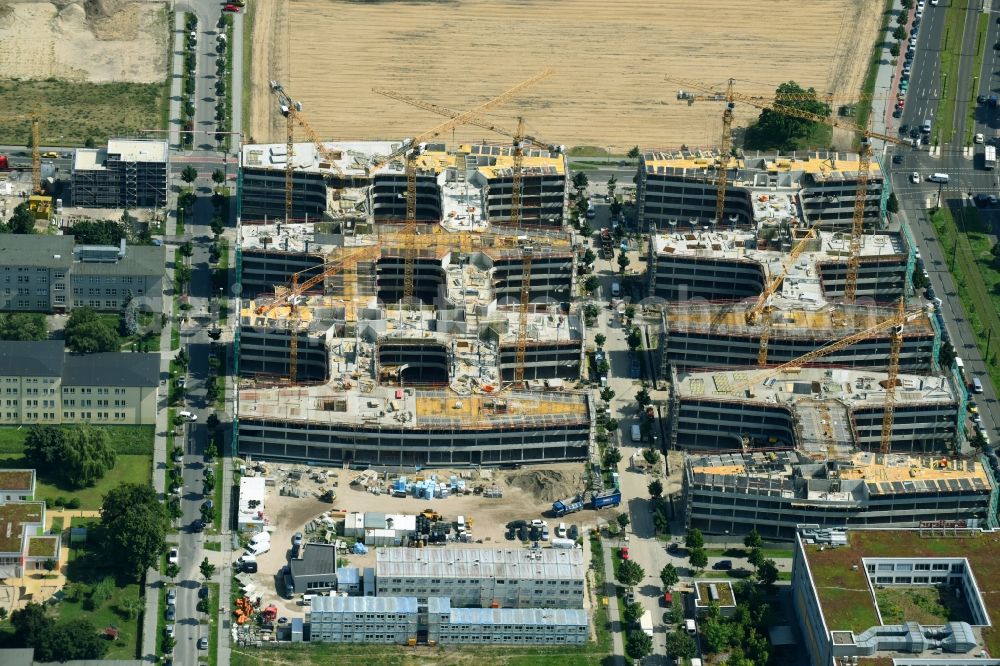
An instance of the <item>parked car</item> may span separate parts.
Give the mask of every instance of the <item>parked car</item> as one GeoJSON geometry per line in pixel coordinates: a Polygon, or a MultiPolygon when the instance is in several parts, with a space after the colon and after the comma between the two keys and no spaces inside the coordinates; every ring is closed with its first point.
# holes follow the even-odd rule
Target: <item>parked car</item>
{"type": "Polygon", "coordinates": [[[622,560],[625,561],[629,560],[629,548],[625,547],[623,547],[620,551],[620,555],[622,560]]]}
{"type": "Polygon", "coordinates": [[[207,636],[201,636],[198,641],[198,650],[207,650],[209,641],[207,636]]]}
{"type": "Polygon", "coordinates": [[[168,555],[168,564],[178,564],[179,560],[178,548],[171,548],[168,555]]]}
{"type": "Polygon", "coordinates": [[[903,156],[899,154],[895,154],[892,159],[892,163],[898,165],[903,163],[903,156]]]}
{"type": "Polygon", "coordinates": [[[717,562],[712,565],[712,569],[722,571],[728,571],[733,569],[733,564],[731,560],[722,560],[717,562]]]}
{"type": "Polygon", "coordinates": [[[166,601],[167,605],[176,605],[176,597],[177,593],[176,588],[172,587],[168,590],[166,601]]]}
{"type": "Polygon", "coordinates": [[[304,538],[302,532],[296,532],[292,538],[292,546],[301,546],[304,538]]]}
{"type": "Polygon", "coordinates": [[[204,599],[208,598],[209,594],[209,589],[207,585],[202,585],[199,589],[198,595],[200,599],[204,599]]]}
{"type": "Polygon", "coordinates": [[[165,614],[165,620],[169,622],[174,622],[176,614],[175,606],[170,605],[166,607],[165,614]]]}

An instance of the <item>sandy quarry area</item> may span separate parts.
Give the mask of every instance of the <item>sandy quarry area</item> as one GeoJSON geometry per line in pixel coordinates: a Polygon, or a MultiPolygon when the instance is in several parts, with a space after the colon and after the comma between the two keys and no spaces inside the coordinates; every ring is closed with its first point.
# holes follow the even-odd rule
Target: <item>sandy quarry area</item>
{"type": "Polygon", "coordinates": [[[0,0],[0,77],[16,79],[34,79],[57,78],[71,81],[152,83],[163,81],[167,75],[167,48],[166,3],[128,0],[85,0],[50,2],[35,0],[0,0]]]}
{"type": "MultiPolygon", "coordinates": [[[[676,100],[678,85],[664,81],[664,74],[695,79],[720,87],[732,76],[748,94],[770,94],[779,82],[791,80],[845,97],[858,94],[878,29],[882,3],[865,0],[703,0],[623,0],[615,3],[598,0],[459,0],[444,2],[296,0],[257,4],[250,133],[255,141],[280,140],[283,128],[266,84],[277,79],[304,105],[304,115],[322,136],[334,138],[391,138],[409,136],[434,126],[441,118],[371,92],[372,87],[385,87],[457,109],[469,108],[549,66],[557,70],[554,76],[532,87],[488,119],[510,127],[516,114],[524,114],[529,132],[552,143],[601,146],[619,151],[635,146],[715,145],[721,126],[721,105],[712,102],[688,103],[676,100]]],[[[744,106],[737,109],[737,125],[756,117],[758,111],[744,106]]],[[[485,129],[457,133],[457,139],[482,139],[485,129]]]]}
{"type": "MultiPolygon", "coordinates": [[[[333,505],[317,500],[318,485],[306,471],[296,485],[303,497],[280,495],[279,488],[285,484],[286,473],[294,468],[305,472],[305,466],[269,465],[268,475],[275,480],[275,486],[269,486],[265,505],[272,531],[270,551],[258,557],[259,573],[245,576],[254,585],[254,594],[262,596],[264,604],[274,603],[279,606],[282,615],[302,616],[304,609],[294,600],[283,598],[279,592],[281,583],[276,575],[287,562],[293,533],[305,530],[305,524],[333,508],[348,512],[357,511],[414,514],[428,508],[438,511],[447,520],[454,520],[459,514],[472,521],[472,534],[480,543],[448,543],[449,547],[486,547],[523,548],[522,543],[504,539],[505,525],[509,520],[538,518],[551,507],[552,501],[576,494],[583,488],[582,465],[578,463],[565,463],[536,468],[492,472],[492,479],[470,480],[471,485],[495,483],[505,491],[502,499],[489,499],[474,495],[438,499],[394,498],[387,494],[377,495],[349,483],[359,472],[331,469],[325,488],[336,482],[337,497],[333,505]]],[[[599,520],[613,519],[620,509],[607,509],[599,513],[589,510],[567,516],[564,520],[567,524],[576,523],[583,532],[599,520]]],[[[373,549],[366,555],[344,554],[350,566],[375,566],[375,554],[373,549]]],[[[460,471],[434,470],[441,480],[460,471]]],[[[559,521],[546,518],[552,530],[559,521]]]]}

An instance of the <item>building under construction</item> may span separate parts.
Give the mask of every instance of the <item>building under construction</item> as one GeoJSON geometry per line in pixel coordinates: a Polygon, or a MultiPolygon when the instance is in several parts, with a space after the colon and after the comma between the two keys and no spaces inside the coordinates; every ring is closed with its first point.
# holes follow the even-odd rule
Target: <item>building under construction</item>
{"type": "MultiPolygon", "coordinates": [[[[403,156],[378,166],[373,166],[400,147],[402,142],[366,141],[358,142],[323,142],[323,153],[312,143],[294,143],[292,215],[295,220],[334,221],[344,232],[373,222],[398,221],[406,218],[406,179],[403,156]]],[[[467,231],[483,229],[486,224],[502,225],[509,222],[514,159],[510,145],[463,144],[449,151],[444,143],[426,144],[416,160],[416,220],[433,223],[444,221],[467,231]]],[[[522,172],[522,224],[560,229],[568,208],[567,160],[564,153],[533,149],[525,149],[522,172]]],[[[289,158],[286,144],[250,144],[242,147],[242,219],[260,220],[285,217],[285,177],[289,158]]]]}
{"type": "MultiPolygon", "coordinates": [[[[780,293],[790,300],[813,304],[843,297],[848,269],[850,239],[848,234],[822,232],[806,242],[796,260],[788,266],[789,253],[809,231],[807,227],[792,224],[786,217],[772,222],[764,220],[749,228],[718,230],[667,225],[667,229],[652,235],[649,245],[647,278],[650,296],[670,301],[706,300],[713,301],[731,301],[757,297],[771,281],[787,267],[787,272],[780,293]]],[[[869,234],[862,236],[856,298],[879,302],[892,302],[903,296],[909,286],[915,263],[915,249],[906,227],[902,232],[869,234]]]]}
{"type": "Polygon", "coordinates": [[[926,521],[962,521],[979,519],[984,526],[998,491],[990,469],[981,459],[947,459],[936,456],[916,456],[859,452],[839,460],[816,459],[794,451],[763,451],[750,453],[736,452],[689,455],[684,465],[683,496],[686,529],[696,528],[707,534],[742,535],[754,529],[766,540],[794,540],[796,525],[811,524],[824,528],[863,527],[917,527],[926,521]]]}
{"type": "MultiPolygon", "coordinates": [[[[281,290],[242,301],[238,345],[240,375],[239,450],[243,454],[282,458],[302,458],[340,463],[408,466],[506,464],[585,459],[590,448],[592,403],[588,395],[571,391],[584,372],[584,323],[570,302],[577,250],[572,235],[554,232],[452,234],[438,227],[408,240],[393,226],[378,234],[338,238],[338,245],[310,244],[314,257],[339,268],[316,282],[316,294],[296,297],[294,309],[281,290]],[[427,305],[405,308],[394,305],[403,293],[406,251],[413,250],[413,295],[427,305]],[[510,391],[519,364],[522,286],[526,287],[530,302],[524,317],[523,377],[529,390],[510,391]],[[312,386],[289,387],[283,381],[291,374],[291,334],[296,335],[295,378],[312,386]]],[[[242,273],[275,278],[291,264],[272,260],[304,244],[308,229],[300,225],[283,225],[281,230],[249,225],[242,229],[242,273]],[[252,239],[267,235],[269,248],[255,248],[252,239]]]]}
{"type": "Polygon", "coordinates": [[[72,167],[72,205],[80,207],[120,208],[131,209],[142,207],[161,207],[166,205],[170,167],[169,143],[164,140],[140,139],[110,139],[106,148],[80,148],[75,151],[72,167]]]}
{"type": "MultiPolygon", "coordinates": [[[[888,307],[805,302],[779,298],[774,300],[769,319],[762,316],[753,324],[747,323],[747,313],[753,306],[752,302],[721,304],[691,302],[665,304],[661,312],[660,339],[658,346],[661,378],[669,376],[671,366],[688,367],[752,366],[757,364],[764,326],[768,326],[767,363],[777,365],[794,360],[814,350],[873,327],[896,316],[896,310],[888,307]]],[[[899,358],[900,367],[904,372],[929,373],[937,370],[937,360],[942,338],[937,319],[927,310],[908,321],[902,331],[903,340],[899,358]]],[[[820,364],[886,370],[890,359],[891,331],[887,329],[822,357],[820,364]]]]}
{"type": "MultiPolygon", "coordinates": [[[[825,231],[850,230],[852,225],[860,162],[858,155],[853,153],[810,152],[787,155],[755,153],[731,159],[729,165],[731,175],[727,184],[723,220],[716,220],[718,152],[713,150],[683,150],[670,152],[650,151],[640,156],[637,189],[638,218],[643,229],[665,229],[675,224],[683,228],[717,225],[721,228],[753,225],[761,214],[791,214],[806,228],[819,223],[825,231]]],[[[877,162],[873,160],[869,171],[864,215],[867,228],[879,228],[882,219],[883,197],[886,193],[883,174],[877,162]]]]}
{"type": "MultiPolygon", "coordinates": [[[[809,367],[781,372],[746,369],[683,372],[673,368],[671,394],[672,444],[687,449],[742,449],[792,446],[811,456],[845,456],[856,450],[879,450],[886,398],[886,373],[867,370],[809,367]]],[[[891,452],[937,454],[953,449],[960,443],[965,426],[967,393],[955,376],[898,375],[891,432],[891,452]]]]}

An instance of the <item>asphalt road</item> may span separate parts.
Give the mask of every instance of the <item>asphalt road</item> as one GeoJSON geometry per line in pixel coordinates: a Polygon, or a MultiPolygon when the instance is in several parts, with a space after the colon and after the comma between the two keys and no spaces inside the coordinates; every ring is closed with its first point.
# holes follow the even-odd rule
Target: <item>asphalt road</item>
{"type": "MultiPolygon", "coordinates": [[[[901,216],[910,226],[935,293],[943,301],[940,308],[949,336],[958,355],[964,359],[967,375],[982,377],[985,392],[974,399],[986,408],[981,410],[992,444],[1000,443],[1000,416],[997,409],[997,394],[988,377],[973,331],[958,296],[954,279],[948,268],[951,248],[941,248],[927,214],[927,208],[937,205],[948,206],[957,212],[968,200],[969,196],[983,192],[993,194],[997,193],[997,172],[983,170],[981,159],[963,145],[969,101],[959,94],[952,128],[939,128],[943,141],[939,155],[932,156],[925,150],[895,147],[893,153],[903,156],[903,165],[887,163],[893,189],[900,201],[901,216]],[[948,173],[950,182],[942,187],[927,181],[927,175],[936,172],[948,173]],[[920,181],[912,184],[910,177],[911,172],[919,173],[920,181]]],[[[941,88],[941,77],[938,69],[946,5],[943,1],[938,7],[927,6],[920,30],[907,101],[901,119],[902,125],[919,126],[928,118],[934,122],[941,88]]],[[[981,72],[973,73],[976,49],[976,22],[980,12],[971,10],[967,12],[961,54],[959,91],[967,91],[974,75],[978,77],[979,90],[986,94],[1000,90],[1000,54],[991,47],[1000,39],[1000,28],[992,13],[986,44],[987,51],[981,72]]],[[[982,132],[988,137],[1000,134],[1000,110],[977,104],[974,132],[982,132]]],[[[983,209],[983,217],[995,227],[1000,221],[1000,211],[983,209]]],[[[956,86],[949,85],[952,95],[956,86]]]]}

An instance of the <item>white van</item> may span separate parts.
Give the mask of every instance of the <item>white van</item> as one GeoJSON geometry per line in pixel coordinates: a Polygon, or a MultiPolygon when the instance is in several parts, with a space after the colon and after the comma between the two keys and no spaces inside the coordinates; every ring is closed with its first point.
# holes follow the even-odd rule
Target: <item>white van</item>
{"type": "Polygon", "coordinates": [[[198,417],[190,411],[185,410],[179,412],[179,416],[190,422],[196,422],[198,417]]]}
{"type": "Polygon", "coordinates": [[[304,606],[311,606],[311,604],[316,595],[314,594],[303,594],[303,595],[299,603],[304,606]]]}
{"type": "Polygon", "coordinates": [[[248,555],[258,556],[263,554],[269,552],[271,544],[269,540],[249,544],[244,552],[248,555]]]}
{"type": "Polygon", "coordinates": [[[270,543],[270,533],[266,531],[263,531],[256,534],[251,538],[249,544],[254,545],[261,543],[270,543]]]}
{"type": "Polygon", "coordinates": [[[981,381],[979,377],[972,377],[972,386],[973,392],[978,394],[983,393],[983,386],[981,381]]]}
{"type": "Polygon", "coordinates": [[[567,527],[564,522],[560,522],[556,529],[556,537],[562,539],[566,538],[567,532],[567,527]]]}
{"type": "Polygon", "coordinates": [[[964,361],[960,357],[956,357],[955,362],[956,367],[961,375],[964,376],[965,370],[964,361]]]}
{"type": "Polygon", "coordinates": [[[949,183],[949,175],[944,173],[932,173],[928,179],[930,182],[943,183],[949,183]]]}
{"type": "Polygon", "coordinates": [[[641,427],[637,424],[632,424],[631,427],[631,438],[632,442],[637,443],[642,442],[641,427]]]}

